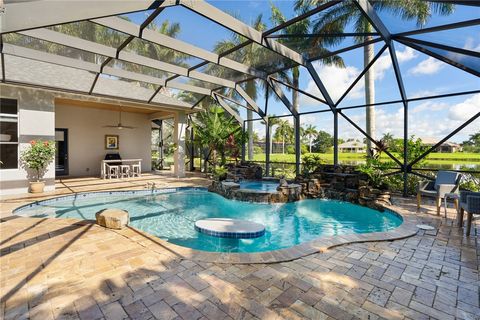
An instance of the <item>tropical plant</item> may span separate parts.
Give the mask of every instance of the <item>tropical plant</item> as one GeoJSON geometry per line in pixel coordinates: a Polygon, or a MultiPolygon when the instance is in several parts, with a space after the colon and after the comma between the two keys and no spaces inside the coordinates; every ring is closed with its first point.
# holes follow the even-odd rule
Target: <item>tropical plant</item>
{"type": "MultiPolygon", "coordinates": [[[[466,190],[478,192],[480,192],[480,172],[475,173],[471,172],[468,173],[464,172],[463,175],[460,186],[461,189],[466,190]]],[[[467,166],[462,166],[461,165],[460,170],[470,170],[472,169],[467,166]]]]}
{"type": "Polygon", "coordinates": [[[215,179],[219,181],[224,180],[225,180],[227,176],[228,170],[227,168],[223,166],[219,166],[219,167],[214,168],[213,172],[215,179]]]}
{"type": "Polygon", "coordinates": [[[24,166],[29,169],[34,170],[36,174],[36,181],[40,181],[44,174],[47,167],[53,160],[55,156],[55,142],[51,141],[32,140],[29,145],[26,149],[22,151],[20,159],[24,166]]]}
{"type": "Polygon", "coordinates": [[[385,145],[386,147],[391,148],[395,145],[395,139],[392,134],[387,132],[386,134],[385,132],[381,140],[385,145]]]}
{"type": "Polygon", "coordinates": [[[376,147],[375,152],[371,151],[372,156],[367,158],[365,164],[358,166],[358,170],[368,176],[371,185],[376,188],[384,189],[389,188],[384,178],[385,173],[391,168],[393,162],[385,162],[380,161],[381,155],[384,152],[388,149],[383,141],[379,141],[376,147]]]}
{"type": "Polygon", "coordinates": [[[234,159],[237,164],[238,160],[241,155],[241,146],[246,143],[248,137],[246,133],[245,132],[244,134],[242,130],[236,130],[235,132],[230,134],[226,142],[225,149],[226,156],[227,156],[234,159]]]}
{"type": "MultiPolygon", "coordinates": [[[[138,54],[156,60],[185,67],[189,66],[184,61],[190,57],[188,55],[159,45],[152,42],[135,39],[129,43],[127,47],[138,54]]],[[[161,24],[157,24],[155,20],[154,20],[147,25],[147,29],[163,34],[172,38],[176,38],[181,33],[181,27],[179,23],[172,23],[168,20],[163,21],[161,24]]],[[[160,78],[169,76],[169,73],[167,72],[136,64],[132,64],[119,60],[115,60],[116,66],[127,70],[160,78]]],[[[153,85],[145,83],[139,82],[140,85],[153,87],[153,85]]],[[[167,88],[160,88],[162,93],[168,92],[167,88]]]]}
{"type": "MultiPolygon", "coordinates": [[[[416,138],[413,134],[407,141],[407,148],[408,152],[407,155],[407,161],[408,163],[414,160],[423,154],[429,147],[425,146],[420,138],[416,138]]],[[[389,150],[400,155],[403,160],[403,139],[394,139],[394,143],[390,146],[388,146],[389,150]]],[[[417,162],[417,166],[421,166],[425,161],[417,162]]]]}
{"type": "MultiPolygon", "coordinates": [[[[338,34],[344,33],[345,27],[353,25],[355,32],[363,35],[355,37],[356,43],[361,43],[373,40],[373,35],[367,35],[375,31],[366,17],[358,8],[354,1],[342,1],[340,4],[323,11],[318,18],[313,23],[313,33],[319,35],[313,39],[313,45],[327,46],[340,44],[345,38],[340,36],[325,37],[324,35],[333,33],[338,34]]],[[[455,5],[450,3],[418,0],[405,1],[391,0],[384,0],[382,1],[373,1],[372,6],[377,11],[387,11],[405,20],[409,20],[416,19],[417,25],[422,27],[434,12],[443,15],[451,14],[454,10],[455,5]]],[[[371,137],[375,138],[375,107],[370,104],[375,103],[375,81],[373,68],[370,68],[365,75],[365,85],[366,113],[366,131],[371,137]]],[[[318,6],[328,2],[328,0],[296,0],[295,8],[310,8],[318,6]]],[[[364,68],[373,61],[374,53],[374,44],[364,45],[364,68]]],[[[367,141],[367,149],[372,151],[372,146],[371,141],[367,141]]]]}
{"type": "MultiPolygon", "coordinates": [[[[229,58],[246,65],[251,66],[255,66],[261,62],[265,63],[265,49],[259,45],[253,43],[234,52],[228,56],[229,58]]],[[[220,41],[215,46],[214,51],[220,54],[229,50],[245,41],[243,37],[236,33],[232,33],[231,38],[220,41]]],[[[242,84],[243,88],[248,95],[254,100],[258,99],[259,89],[259,84],[256,79],[247,81],[242,84]]],[[[253,160],[253,121],[247,121],[248,143],[247,154],[248,160],[253,160]]],[[[265,30],[266,27],[262,20],[262,16],[260,13],[250,25],[256,30],[261,32],[265,30]]],[[[222,77],[231,77],[231,71],[226,68],[219,68],[214,65],[215,75],[222,77]]],[[[247,120],[252,120],[253,116],[252,107],[247,104],[247,120]]]]}
{"type": "Polygon", "coordinates": [[[235,140],[242,141],[242,131],[240,126],[236,121],[234,117],[230,117],[226,115],[222,107],[218,105],[211,105],[206,111],[198,113],[192,124],[195,131],[195,140],[198,145],[205,149],[205,163],[205,172],[208,172],[207,163],[211,158],[214,167],[216,167],[218,163],[218,154],[220,154],[222,164],[226,162],[226,145],[230,136],[233,135],[235,140]]]}
{"type": "Polygon", "coordinates": [[[302,158],[302,169],[303,175],[307,177],[314,172],[320,167],[323,165],[323,161],[319,155],[313,154],[307,154],[309,155],[304,155],[302,158]]]}
{"type": "MultiPolygon", "coordinates": [[[[376,153],[372,156],[367,158],[365,164],[358,167],[358,170],[368,175],[371,185],[378,188],[387,188],[392,191],[399,192],[403,190],[404,181],[402,173],[386,175],[387,174],[397,170],[397,164],[390,160],[381,159],[381,154],[387,150],[391,152],[402,154],[403,150],[403,140],[397,139],[393,147],[388,147],[384,141],[380,140],[376,148],[376,153]]],[[[407,163],[411,162],[425,152],[426,148],[422,143],[421,139],[417,138],[412,135],[407,141],[408,154],[407,157],[407,163]]],[[[407,193],[414,194],[416,190],[419,181],[425,179],[410,173],[407,178],[407,193]]],[[[425,160],[421,160],[416,165],[420,167],[424,165],[425,160]]]]}

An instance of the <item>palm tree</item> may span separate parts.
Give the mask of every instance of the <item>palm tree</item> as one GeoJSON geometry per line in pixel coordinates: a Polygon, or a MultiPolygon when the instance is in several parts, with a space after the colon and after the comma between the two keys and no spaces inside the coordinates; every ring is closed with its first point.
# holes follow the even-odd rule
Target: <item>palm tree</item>
{"type": "Polygon", "coordinates": [[[317,135],[318,133],[316,129],[313,125],[310,124],[305,128],[304,133],[308,140],[309,144],[309,153],[313,152],[312,151],[312,144],[313,140],[317,135]]]}
{"type": "MultiPolygon", "coordinates": [[[[272,115],[267,115],[268,122],[269,128],[269,135],[270,149],[270,153],[273,153],[273,149],[272,148],[273,144],[272,135],[272,130],[273,126],[277,125],[280,123],[281,119],[272,115]]],[[[263,120],[262,123],[264,125],[266,124],[263,120]]]]}
{"type": "MultiPolygon", "coordinates": [[[[318,45],[335,45],[340,43],[346,38],[342,37],[324,37],[323,34],[332,33],[342,33],[347,26],[353,25],[356,33],[370,33],[374,31],[364,14],[360,11],[353,1],[343,1],[342,3],[324,11],[314,23],[313,28],[314,33],[321,35],[316,37],[314,43],[318,45]]],[[[424,25],[434,12],[443,15],[447,15],[452,13],[455,6],[449,3],[418,0],[403,1],[395,0],[384,0],[382,1],[373,1],[372,4],[375,10],[380,11],[387,11],[406,20],[416,19],[418,27],[424,25]]],[[[365,101],[368,106],[366,108],[366,132],[375,140],[375,107],[369,105],[375,103],[375,81],[373,68],[370,68],[365,75],[365,101]]],[[[296,0],[295,8],[303,8],[307,7],[311,8],[327,2],[327,0],[296,0]]],[[[364,68],[371,62],[374,56],[374,44],[364,46],[364,68]]],[[[357,43],[368,41],[374,38],[370,35],[365,36],[359,36],[355,38],[357,43]]],[[[371,141],[367,140],[367,150],[372,150],[371,141]]]]}
{"type": "Polygon", "coordinates": [[[386,134],[385,132],[381,140],[382,141],[383,141],[386,147],[389,148],[393,147],[395,142],[395,140],[392,134],[388,132],[386,134]]]}
{"type": "MultiPolygon", "coordinates": [[[[186,54],[159,45],[152,42],[135,39],[126,47],[140,55],[148,57],[152,59],[185,67],[189,67],[184,61],[190,57],[186,54]]],[[[175,39],[181,32],[181,28],[179,23],[170,23],[167,19],[160,24],[157,24],[154,19],[147,27],[148,29],[168,36],[175,39]]],[[[122,67],[130,71],[146,74],[156,77],[161,78],[169,76],[169,72],[162,71],[139,65],[126,63],[118,60],[115,62],[122,67]]],[[[168,88],[161,88],[160,93],[168,93],[168,88]]],[[[148,86],[153,87],[153,85],[149,85],[148,86]]]]}
{"type": "MultiPolygon", "coordinates": [[[[254,66],[261,60],[264,55],[263,48],[258,45],[253,43],[240,49],[227,56],[230,58],[245,65],[254,66]]],[[[243,37],[236,33],[233,33],[230,39],[223,40],[217,43],[214,50],[215,52],[220,53],[225,52],[245,41],[243,37]]],[[[258,99],[259,87],[257,80],[250,80],[245,83],[244,91],[254,100],[258,99]]],[[[249,160],[253,160],[253,121],[247,121],[248,143],[247,153],[249,160]]],[[[262,16],[261,14],[252,22],[252,27],[256,30],[261,32],[265,30],[266,27],[262,20],[262,16]]],[[[247,102],[247,120],[253,120],[253,112],[247,102]]],[[[217,72],[217,76],[222,76],[222,72],[232,72],[228,69],[224,69],[217,72]]]]}
{"type": "MultiPolygon", "coordinates": [[[[287,38],[283,39],[281,38],[277,41],[297,51],[308,55],[308,51],[312,49],[309,38],[294,37],[296,38],[287,38]]],[[[307,18],[281,29],[281,34],[308,34],[311,26],[310,20],[307,18]]],[[[290,73],[284,71],[277,73],[280,78],[297,89],[299,87],[300,69],[299,65],[290,69],[290,73]]],[[[286,22],[287,20],[280,10],[272,3],[271,6],[271,20],[274,25],[279,25],[286,22]]],[[[340,67],[344,67],[343,60],[338,56],[332,56],[327,58],[322,59],[322,62],[326,64],[334,64],[340,67]]],[[[297,111],[299,111],[299,94],[297,90],[292,90],[292,102],[293,108],[297,111]]],[[[295,8],[296,15],[300,15],[308,10],[308,6],[299,6],[295,8]]],[[[322,47],[315,47],[314,50],[316,54],[326,54],[330,52],[322,47]]]]}
{"type": "MultiPolygon", "coordinates": [[[[139,41],[134,43],[136,51],[140,54],[145,55],[153,59],[162,61],[183,66],[187,66],[184,62],[188,57],[188,55],[165,47],[160,46],[151,42],[145,41],[139,41]]],[[[159,25],[153,21],[146,27],[151,30],[168,36],[172,38],[176,38],[180,34],[181,28],[179,23],[170,23],[167,19],[159,25]]]]}
{"type": "Polygon", "coordinates": [[[277,128],[274,136],[277,141],[280,140],[282,141],[282,154],[285,154],[285,142],[291,138],[293,134],[293,129],[289,122],[287,120],[283,120],[279,119],[278,127],[277,128]]]}

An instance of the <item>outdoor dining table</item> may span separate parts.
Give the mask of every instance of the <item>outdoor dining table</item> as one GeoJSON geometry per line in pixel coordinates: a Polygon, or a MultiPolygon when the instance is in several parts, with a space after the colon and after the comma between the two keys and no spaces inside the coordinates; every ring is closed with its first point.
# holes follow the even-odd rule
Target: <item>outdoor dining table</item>
{"type": "Polygon", "coordinates": [[[142,159],[124,159],[118,160],[120,159],[116,159],[112,160],[102,160],[101,163],[101,177],[102,179],[106,179],[106,165],[109,163],[121,163],[123,164],[128,163],[135,164],[139,164],[139,172],[141,175],[141,165],[142,159]]]}

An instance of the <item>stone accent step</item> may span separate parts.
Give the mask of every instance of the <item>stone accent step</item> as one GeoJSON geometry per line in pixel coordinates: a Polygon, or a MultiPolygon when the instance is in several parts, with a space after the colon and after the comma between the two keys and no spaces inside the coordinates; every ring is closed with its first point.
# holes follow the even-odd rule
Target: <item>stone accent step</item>
{"type": "Polygon", "coordinates": [[[95,214],[96,218],[96,223],[104,227],[111,229],[121,229],[129,224],[129,215],[127,211],[121,209],[113,208],[110,209],[105,209],[100,211],[95,214]]]}

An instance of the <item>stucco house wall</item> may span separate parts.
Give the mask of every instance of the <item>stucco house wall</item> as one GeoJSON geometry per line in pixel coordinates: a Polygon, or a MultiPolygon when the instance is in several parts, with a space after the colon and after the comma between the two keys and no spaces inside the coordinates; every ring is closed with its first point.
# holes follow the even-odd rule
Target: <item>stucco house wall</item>
{"type": "Polygon", "coordinates": [[[57,104],[55,114],[55,128],[68,129],[68,148],[69,176],[99,176],[101,163],[104,158],[106,153],[113,153],[118,152],[123,159],[142,159],[142,171],[151,171],[151,125],[148,115],[138,113],[122,112],[122,124],[135,127],[134,129],[126,129],[106,128],[105,125],[115,125],[118,123],[119,115],[118,111],[80,107],[61,104],[57,104]],[[105,150],[105,135],[119,135],[119,150],[105,150]]]}
{"type": "MultiPolygon", "coordinates": [[[[55,128],[69,129],[68,145],[69,176],[100,176],[100,163],[107,152],[119,152],[123,159],[142,159],[142,171],[147,172],[151,170],[151,123],[148,114],[140,113],[122,112],[122,123],[136,128],[126,129],[105,128],[104,125],[116,125],[118,121],[119,111],[77,106],[56,103],[56,97],[60,96],[56,92],[39,89],[6,85],[0,85],[0,98],[17,99],[18,109],[18,157],[19,159],[22,150],[28,147],[30,140],[55,140],[55,128]],[[111,151],[105,149],[104,139],[106,134],[119,135],[119,150],[111,151]]],[[[23,168],[19,160],[18,168],[10,169],[0,169],[0,195],[22,194],[28,192],[30,172],[23,168]]],[[[55,165],[53,161],[48,167],[43,178],[46,184],[45,191],[51,191],[55,189],[55,165]]]]}
{"type": "MultiPolygon", "coordinates": [[[[14,99],[18,101],[18,127],[19,157],[22,150],[28,147],[30,141],[38,139],[47,140],[54,140],[55,116],[55,112],[54,95],[50,92],[26,88],[20,88],[5,86],[0,87],[0,97],[5,98],[14,99]]],[[[11,194],[24,193],[28,192],[29,182],[28,183],[29,172],[19,164],[18,169],[0,169],[0,195],[11,194]]],[[[53,161],[48,167],[43,179],[46,184],[45,191],[54,190],[55,169],[53,161]]]]}

